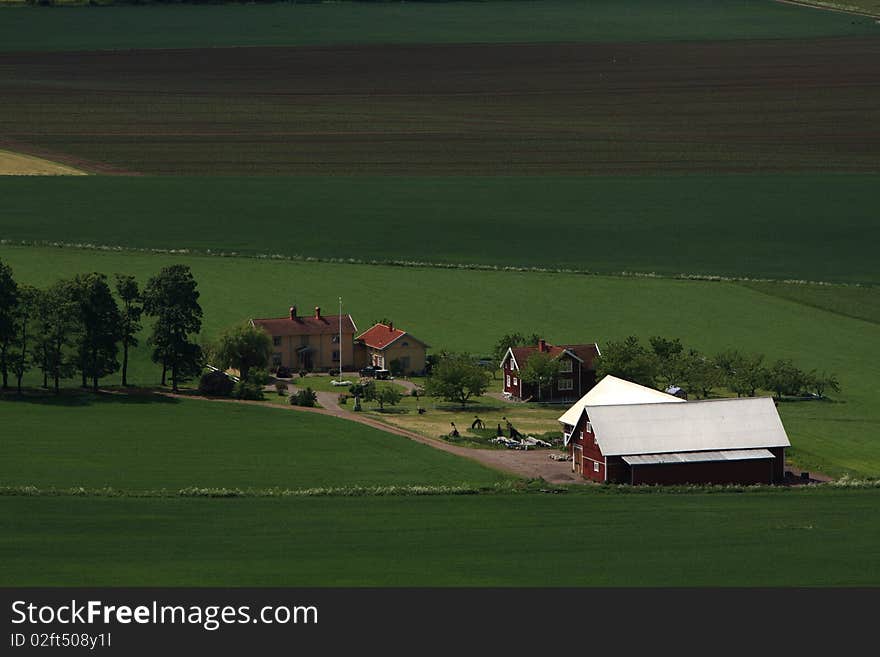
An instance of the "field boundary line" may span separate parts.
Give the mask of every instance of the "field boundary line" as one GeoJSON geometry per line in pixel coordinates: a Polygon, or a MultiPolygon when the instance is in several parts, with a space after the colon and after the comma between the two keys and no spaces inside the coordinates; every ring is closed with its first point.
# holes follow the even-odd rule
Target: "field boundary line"
{"type": "Polygon", "coordinates": [[[245,259],[279,262],[351,265],[429,269],[546,274],[563,274],[615,278],[638,278],[666,280],[721,282],[760,282],[843,287],[875,288],[876,284],[859,282],[850,283],[803,279],[780,279],[693,273],[663,274],[655,272],[622,271],[604,272],[582,269],[472,263],[452,263],[425,261],[384,260],[256,253],[244,253],[236,251],[220,251],[211,249],[142,247],[42,240],[17,240],[1,238],[0,246],[27,248],[61,248],[101,252],[245,259]]]}

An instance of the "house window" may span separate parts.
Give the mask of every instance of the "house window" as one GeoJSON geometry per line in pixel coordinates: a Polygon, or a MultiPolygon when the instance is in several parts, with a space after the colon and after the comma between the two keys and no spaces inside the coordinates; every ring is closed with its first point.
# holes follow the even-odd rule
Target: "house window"
{"type": "Polygon", "coordinates": [[[506,378],[506,386],[509,387],[511,386],[511,379],[510,375],[507,375],[506,378]]]}
{"type": "Polygon", "coordinates": [[[332,359],[335,363],[339,361],[339,350],[333,350],[332,355],[332,359]]]}
{"type": "Polygon", "coordinates": [[[558,382],[558,390],[563,391],[568,391],[573,389],[573,383],[572,379],[566,379],[560,379],[558,382]]]}
{"type": "Polygon", "coordinates": [[[407,342],[403,342],[401,346],[404,347],[405,347],[409,346],[409,343],[407,342]]]}
{"type": "Polygon", "coordinates": [[[563,359],[560,363],[560,372],[567,373],[571,373],[573,370],[572,359],[563,359]]]}
{"type": "Polygon", "coordinates": [[[588,433],[592,434],[593,432],[592,427],[590,422],[586,422],[585,425],[585,431],[588,433]]]}
{"type": "Polygon", "coordinates": [[[410,369],[410,357],[406,356],[399,359],[400,363],[400,367],[403,372],[408,372],[410,369]]]}
{"type": "Polygon", "coordinates": [[[514,376],[513,379],[513,384],[515,387],[518,383],[518,380],[516,376],[514,376]]]}
{"type": "Polygon", "coordinates": [[[273,336],[273,346],[280,346],[281,344],[281,337],[279,336],[273,336]]]}
{"type": "Polygon", "coordinates": [[[280,366],[282,363],[282,354],[277,352],[272,354],[272,362],[273,366],[280,366]]]}
{"type": "Polygon", "coordinates": [[[600,470],[600,465],[598,462],[594,462],[594,472],[599,472],[600,470]]]}

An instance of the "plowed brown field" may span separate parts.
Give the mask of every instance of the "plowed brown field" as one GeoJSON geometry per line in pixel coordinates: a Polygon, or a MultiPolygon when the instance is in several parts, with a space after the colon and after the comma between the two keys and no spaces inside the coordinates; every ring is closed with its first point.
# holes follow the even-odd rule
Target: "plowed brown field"
{"type": "Polygon", "coordinates": [[[36,151],[49,151],[118,171],[165,174],[417,174],[528,175],[714,171],[877,171],[880,160],[880,38],[839,38],[835,39],[704,43],[390,46],[296,48],[249,48],[0,55],[0,134],[36,151]]]}

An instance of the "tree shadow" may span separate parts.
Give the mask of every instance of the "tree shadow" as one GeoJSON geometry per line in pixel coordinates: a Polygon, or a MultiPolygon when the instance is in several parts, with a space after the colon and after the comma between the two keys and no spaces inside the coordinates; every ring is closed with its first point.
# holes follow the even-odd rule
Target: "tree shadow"
{"type": "Polygon", "coordinates": [[[151,389],[102,392],[94,393],[90,391],[75,389],[62,389],[57,395],[51,390],[29,388],[23,390],[22,395],[13,390],[0,393],[0,403],[11,403],[66,407],[86,407],[100,405],[133,405],[156,404],[177,404],[180,400],[159,394],[151,389]]]}

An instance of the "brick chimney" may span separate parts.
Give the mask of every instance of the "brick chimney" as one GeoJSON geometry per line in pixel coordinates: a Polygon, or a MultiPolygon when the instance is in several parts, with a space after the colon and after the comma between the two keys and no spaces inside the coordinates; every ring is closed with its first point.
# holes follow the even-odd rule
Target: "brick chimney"
{"type": "Polygon", "coordinates": [[[296,320],[297,318],[297,308],[295,305],[290,307],[289,311],[290,319],[292,320],[296,320]]]}
{"type": "Polygon", "coordinates": [[[542,353],[547,351],[546,343],[544,339],[540,339],[538,343],[538,348],[539,352],[543,352],[542,353]]]}
{"type": "Polygon", "coordinates": [[[316,306],[314,310],[315,312],[314,316],[316,320],[320,320],[321,318],[320,307],[316,306]]]}

